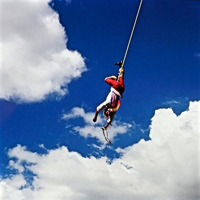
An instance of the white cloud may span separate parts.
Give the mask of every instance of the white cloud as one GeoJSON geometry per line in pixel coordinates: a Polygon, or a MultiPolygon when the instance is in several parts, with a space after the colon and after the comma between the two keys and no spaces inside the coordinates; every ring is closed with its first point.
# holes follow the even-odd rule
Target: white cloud
{"type": "MultiPolygon", "coordinates": [[[[106,124],[106,120],[99,114],[98,118],[96,123],[93,122],[94,113],[90,112],[86,113],[83,108],[75,107],[72,110],[66,114],[63,115],[61,119],[68,120],[76,118],[82,118],[85,123],[83,126],[77,126],[73,127],[73,130],[77,132],[82,136],[86,138],[89,137],[94,137],[98,139],[103,143],[105,144],[106,143],[104,137],[102,133],[101,127],[102,127],[106,124]]],[[[127,132],[132,126],[131,124],[127,123],[122,123],[114,121],[112,124],[112,126],[109,126],[108,133],[109,131],[109,139],[111,140],[118,134],[123,134],[127,132]]]]}
{"type": "MultiPolygon", "coordinates": [[[[92,120],[94,116],[94,113],[90,112],[91,113],[86,113],[83,108],[78,107],[74,107],[71,111],[66,114],[63,114],[62,119],[66,120],[70,119],[79,118],[84,118],[82,119],[86,122],[84,123],[90,124],[92,124],[90,125],[94,124],[92,120]]],[[[102,123],[102,119],[103,118],[99,117],[97,123],[97,124],[101,123],[100,124],[102,123]]]]}
{"type": "Polygon", "coordinates": [[[19,196],[18,200],[26,199],[33,200],[57,200],[94,199],[99,200],[103,199],[118,200],[124,199],[128,200],[137,199],[145,199],[154,200],[158,199],[171,200],[198,200],[200,197],[200,153],[200,128],[199,122],[200,102],[191,102],[189,109],[177,117],[171,109],[158,109],[152,119],[150,136],[152,140],[146,141],[142,140],[138,143],[121,151],[123,154],[121,158],[115,160],[110,164],[107,163],[107,157],[102,157],[98,159],[94,157],[85,158],[75,152],[69,152],[67,148],[63,146],[57,149],[49,150],[47,154],[40,154],[34,153],[19,145],[8,152],[10,160],[15,159],[16,165],[13,165],[18,170],[17,164],[24,162],[28,162],[27,168],[36,175],[32,183],[34,190],[29,185],[20,190],[20,185],[23,186],[25,182],[20,172],[14,177],[17,179],[8,178],[1,180],[1,188],[8,188],[9,190],[3,189],[3,200],[16,199],[9,197],[11,191],[19,196]],[[18,178],[21,181],[17,182],[18,178]]]}
{"type": "Polygon", "coordinates": [[[35,0],[18,0],[17,2],[14,0],[1,0],[1,17],[0,21],[1,31],[1,38],[0,45],[1,51],[0,64],[0,73],[1,77],[0,82],[0,98],[9,100],[12,99],[19,102],[29,102],[40,101],[46,98],[50,94],[55,94],[60,97],[61,97],[68,93],[67,86],[73,79],[81,76],[82,72],[86,71],[86,67],[84,62],[84,58],[76,51],[71,51],[66,48],[67,39],[63,28],[59,22],[58,18],[58,14],[53,11],[48,5],[49,0],[33,1],[35,0]]]}
{"type": "Polygon", "coordinates": [[[170,100],[162,103],[163,105],[168,106],[174,107],[179,106],[187,106],[188,104],[188,98],[180,98],[176,100],[170,100]]]}
{"type": "Polygon", "coordinates": [[[23,175],[19,174],[19,175],[12,176],[1,181],[0,184],[1,191],[0,196],[1,200],[25,200],[25,198],[22,191],[21,192],[20,187],[24,186],[26,183],[25,179],[24,179],[23,175]]]}

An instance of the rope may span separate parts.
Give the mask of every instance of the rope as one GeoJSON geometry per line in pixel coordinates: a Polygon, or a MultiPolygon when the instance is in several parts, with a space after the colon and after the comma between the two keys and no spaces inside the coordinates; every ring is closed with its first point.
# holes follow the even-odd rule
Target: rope
{"type": "Polygon", "coordinates": [[[141,0],[139,6],[136,17],[134,23],[131,34],[129,40],[126,50],[122,64],[121,68],[122,67],[123,69],[124,64],[127,54],[130,44],[132,37],[134,31],[138,16],[139,16],[139,14],[142,3],[143,0],[141,0]]]}

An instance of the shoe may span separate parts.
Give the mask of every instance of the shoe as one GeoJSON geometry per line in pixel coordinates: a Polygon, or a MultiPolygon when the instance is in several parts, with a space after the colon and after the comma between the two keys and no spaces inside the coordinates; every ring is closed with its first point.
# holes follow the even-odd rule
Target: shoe
{"type": "Polygon", "coordinates": [[[114,64],[117,65],[121,68],[123,62],[121,61],[114,64]]]}

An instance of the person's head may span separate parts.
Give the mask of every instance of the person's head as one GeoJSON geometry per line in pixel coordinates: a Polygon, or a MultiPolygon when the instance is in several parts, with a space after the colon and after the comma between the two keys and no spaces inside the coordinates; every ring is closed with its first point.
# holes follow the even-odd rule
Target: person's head
{"type": "Polygon", "coordinates": [[[104,110],[103,115],[105,118],[108,118],[110,114],[110,112],[107,106],[104,110]]]}

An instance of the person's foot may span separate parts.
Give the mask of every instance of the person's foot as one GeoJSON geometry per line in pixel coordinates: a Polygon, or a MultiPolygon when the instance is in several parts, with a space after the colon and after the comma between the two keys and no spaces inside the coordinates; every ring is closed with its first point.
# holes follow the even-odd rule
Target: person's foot
{"type": "Polygon", "coordinates": [[[96,122],[97,121],[98,113],[96,110],[95,115],[93,119],[93,122],[96,122]]]}
{"type": "Polygon", "coordinates": [[[97,121],[97,117],[94,117],[93,120],[93,122],[96,122],[97,121]]]}
{"type": "Polygon", "coordinates": [[[114,64],[117,65],[121,68],[123,62],[121,61],[114,64]]]}

